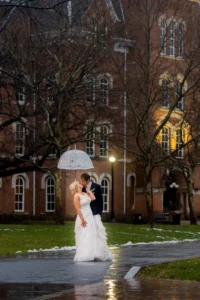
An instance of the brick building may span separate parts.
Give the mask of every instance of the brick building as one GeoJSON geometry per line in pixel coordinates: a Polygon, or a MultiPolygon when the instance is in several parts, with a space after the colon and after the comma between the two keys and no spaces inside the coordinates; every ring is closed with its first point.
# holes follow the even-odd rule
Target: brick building
{"type": "MultiPolygon", "coordinates": [[[[146,1],[105,0],[93,1],[80,1],[69,1],[66,9],[69,20],[77,19],[78,28],[94,28],[94,21],[101,15],[100,25],[105,25],[101,36],[108,36],[108,45],[106,38],[103,42],[106,54],[98,64],[96,72],[88,78],[86,91],[91,102],[100,101],[121,120],[112,124],[112,117],[108,121],[109,126],[103,125],[99,127],[98,143],[95,136],[90,131],[85,142],[75,142],[77,149],[86,151],[91,158],[94,165],[94,170],[89,170],[93,181],[101,184],[104,198],[104,219],[110,219],[112,195],[114,196],[114,208],[116,220],[132,221],[133,214],[147,214],[146,190],[147,184],[147,167],[150,161],[149,152],[154,166],[151,171],[151,184],[153,195],[153,208],[155,212],[167,212],[171,210],[181,211],[182,217],[189,216],[187,176],[184,176],[189,162],[189,152],[192,150],[181,146],[190,139],[192,126],[189,122],[199,119],[195,114],[198,110],[198,71],[196,67],[198,60],[198,22],[200,9],[197,1],[162,1],[158,0],[146,1]],[[111,154],[117,158],[114,167],[114,192],[112,188],[111,164],[108,159],[111,154]],[[149,136],[154,136],[152,143],[149,136]],[[170,153],[174,153],[171,160],[170,153]]],[[[31,171],[13,175],[9,177],[0,178],[0,213],[36,216],[53,216],[55,212],[55,195],[56,185],[55,178],[52,174],[57,171],[57,160],[52,153],[47,159],[44,166],[52,172],[31,171]]],[[[62,171],[62,195],[65,217],[70,218],[76,216],[68,186],[74,179],[79,177],[82,172],[62,171]]],[[[192,174],[193,184],[192,188],[195,211],[200,216],[200,192],[198,154],[198,149],[196,153],[197,163],[192,174]]],[[[13,125],[15,139],[19,135],[22,142],[15,146],[16,154],[23,154],[25,136],[22,127],[13,125]]],[[[21,90],[16,93],[20,104],[24,106],[25,96],[21,90]]]]}

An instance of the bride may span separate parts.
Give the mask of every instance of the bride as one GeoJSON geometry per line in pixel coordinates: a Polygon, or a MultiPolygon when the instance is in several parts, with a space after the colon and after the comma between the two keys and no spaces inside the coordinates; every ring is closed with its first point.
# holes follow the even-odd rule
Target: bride
{"type": "Polygon", "coordinates": [[[97,235],[97,230],[95,221],[90,205],[91,201],[95,200],[94,194],[87,187],[86,191],[87,193],[82,192],[83,187],[77,180],[70,185],[70,189],[74,197],[74,205],[77,212],[77,216],[75,224],[76,253],[73,261],[95,261],[93,260],[103,261],[112,260],[112,256],[108,248],[107,243],[107,237],[105,228],[102,224],[103,233],[101,236],[97,235]]]}

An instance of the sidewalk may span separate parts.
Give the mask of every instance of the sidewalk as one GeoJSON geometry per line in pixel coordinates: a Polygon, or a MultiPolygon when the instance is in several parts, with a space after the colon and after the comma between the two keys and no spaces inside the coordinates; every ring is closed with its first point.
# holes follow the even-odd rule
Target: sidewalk
{"type": "Polygon", "coordinates": [[[74,251],[58,252],[54,253],[50,252],[45,254],[43,253],[31,254],[27,256],[20,255],[0,260],[0,299],[22,300],[69,299],[108,299],[112,300],[124,299],[187,299],[198,299],[200,292],[200,285],[193,282],[186,282],[162,280],[137,280],[131,279],[129,282],[123,279],[132,266],[143,266],[154,263],[170,261],[192,257],[199,256],[200,242],[191,242],[189,243],[169,244],[147,245],[139,245],[123,248],[110,248],[113,255],[113,263],[107,262],[97,262],[73,263],[74,251]],[[173,298],[178,292],[182,293],[173,298]],[[184,290],[187,296],[184,296],[184,290]]]}

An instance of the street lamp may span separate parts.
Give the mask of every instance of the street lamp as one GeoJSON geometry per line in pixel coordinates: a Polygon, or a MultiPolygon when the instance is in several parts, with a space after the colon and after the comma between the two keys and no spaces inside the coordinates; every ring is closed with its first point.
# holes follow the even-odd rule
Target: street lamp
{"type": "Polygon", "coordinates": [[[114,172],[113,167],[114,163],[116,160],[116,158],[112,156],[109,159],[109,160],[111,163],[111,170],[112,184],[112,188],[111,203],[111,222],[115,222],[114,211],[114,172]]]}

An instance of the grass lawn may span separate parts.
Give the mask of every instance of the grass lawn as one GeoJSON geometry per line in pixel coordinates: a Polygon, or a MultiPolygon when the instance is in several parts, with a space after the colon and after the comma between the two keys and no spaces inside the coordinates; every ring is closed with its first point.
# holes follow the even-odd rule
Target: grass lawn
{"type": "MultiPolygon", "coordinates": [[[[56,246],[60,247],[67,246],[75,246],[74,231],[74,222],[67,222],[65,226],[49,225],[0,225],[0,256],[14,254],[18,251],[26,252],[34,249],[39,250],[40,248],[44,249],[48,249],[56,246]]],[[[200,226],[180,225],[155,225],[154,229],[150,229],[148,225],[138,225],[114,223],[104,223],[108,236],[108,243],[110,246],[124,244],[128,242],[136,243],[141,242],[151,242],[158,241],[158,242],[175,240],[174,241],[187,239],[191,240],[196,239],[200,240],[200,226]]]]}
{"type": "Polygon", "coordinates": [[[150,266],[144,268],[138,273],[137,278],[157,278],[172,279],[189,280],[193,280],[200,281],[200,258],[192,258],[194,259],[185,260],[176,262],[159,264],[150,266]]]}

